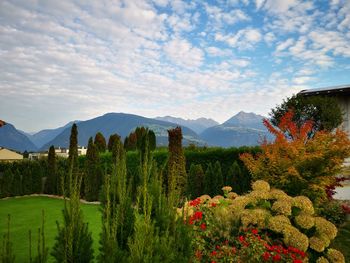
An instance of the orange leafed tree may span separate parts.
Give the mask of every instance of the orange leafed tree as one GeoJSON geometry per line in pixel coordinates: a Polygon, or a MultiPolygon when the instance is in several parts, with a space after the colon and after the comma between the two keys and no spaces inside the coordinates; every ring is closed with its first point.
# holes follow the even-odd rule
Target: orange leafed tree
{"type": "Polygon", "coordinates": [[[344,159],[350,156],[350,141],[346,133],[338,128],[335,132],[318,131],[310,137],[310,134],[313,130],[313,123],[307,120],[300,128],[293,120],[293,112],[289,110],[281,119],[279,126],[275,128],[266,118],[263,123],[267,128],[275,137],[274,142],[270,143],[265,140],[261,143],[262,153],[256,156],[246,153],[240,156],[241,159],[252,174],[253,180],[262,179],[267,181],[273,186],[284,190],[291,195],[305,195],[314,201],[321,202],[327,198],[325,187],[335,183],[335,176],[340,172],[344,159]]]}

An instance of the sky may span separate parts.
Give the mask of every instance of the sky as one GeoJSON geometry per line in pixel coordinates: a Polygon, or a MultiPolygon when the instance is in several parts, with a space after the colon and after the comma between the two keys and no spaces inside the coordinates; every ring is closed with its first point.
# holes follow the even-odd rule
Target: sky
{"type": "Polygon", "coordinates": [[[350,1],[334,0],[330,1],[268,0],[219,0],[215,1],[151,0],[99,1],[32,0],[12,1],[0,0],[0,118],[27,132],[62,126],[73,120],[85,120],[111,112],[124,112],[150,117],[169,115],[189,119],[204,117],[211,118],[221,123],[240,111],[252,112],[267,116],[271,109],[288,97],[304,89],[317,88],[350,83],[350,1]]]}

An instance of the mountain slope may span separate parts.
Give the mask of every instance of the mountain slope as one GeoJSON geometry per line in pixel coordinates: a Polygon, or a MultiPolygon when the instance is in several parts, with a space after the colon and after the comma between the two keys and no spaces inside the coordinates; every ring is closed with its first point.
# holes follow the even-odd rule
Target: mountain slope
{"type": "MultiPolygon", "coordinates": [[[[74,122],[72,121],[61,127],[54,129],[45,129],[38,132],[32,135],[30,135],[26,134],[29,139],[39,148],[40,148],[44,145],[52,140],[63,131],[67,128],[70,128],[73,124],[74,122]]],[[[77,123],[80,121],[74,121],[77,123]]]]}
{"type": "MultiPolygon", "coordinates": [[[[94,137],[97,132],[101,132],[107,140],[111,134],[115,133],[119,134],[123,139],[134,129],[139,126],[143,126],[148,127],[155,132],[157,139],[157,145],[168,145],[167,130],[177,126],[176,124],[158,120],[152,119],[130,114],[118,113],[109,113],[102,116],[89,120],[77,123],[78,129],[78,141],[79,145],[87,145],[89,137],[93,136],[94,137]]],[[[49,149],[50,145],[65,147],[69,147],[70,127],[68,127],[52,140],[40,148],[43,150],[49,149]]],[[[183,144],[185,145],[191,143],[204,144],[196,133],[187,127],[182,127],[183,135],[183,144]]]]}
{"type": "Polygon", "coordinates": [[[163,117],[156,117],[155,119],[169,122],[181,125],[189,128],[196,132],[198,134],[204,131],[206,129],[217,125],[220,124],[212,119],[204,118],[192,119],[194,120],[189,119],[185,120],[185,119],[169,116],[165,116],[163,117]]]}
{"type": "Polygon", "coordinates": [[[23,152],[26,150],[29,151],[33,151],[37,150],[37,148],[27,137],[27,136],[20,132],[12,125],[8,123],[7,124],[1,127],[0,128],[0,146],[6,148],[18,151],[23,152]]]}
{"type": "Polygon", "coordinates": [[[261,140],[265,138],[271,139],[271,135],[267,131],[262,122],[264,118],[263,116],[252,113],[246,113],[241,111],[237,114],[222,124],[207,129],[200,134],[200,137],[207,142],[209,146],[233,147],[246,146],[251,146],[258,145],[261,140]]]}

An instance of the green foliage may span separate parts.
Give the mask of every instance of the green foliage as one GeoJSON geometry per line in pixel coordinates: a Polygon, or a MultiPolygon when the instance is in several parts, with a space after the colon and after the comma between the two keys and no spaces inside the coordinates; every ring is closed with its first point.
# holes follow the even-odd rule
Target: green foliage
{"type": "Polygon", "coordinates": [[[69,152],[68,163],[68,167],[73,167],[73,176],[75,172],[76,173],[79,167],[78,164],[78,131],[77,126],[75,123],[72,125],[70,137],[69,152]]]}
{"type": "Polygon", "coordinates": [[[328,202],[326,190],[327,186],[336,184],[336,180],[335,176],[341,172],[343,162],[350,154],[350,141],[347,134],[343,131],[338,129],[334,132],[318,131],[311,137],[307,136],[312,130],[313,125],[311,121],[307,122],[299,128],[293,120],[293,112],[288,112],[283,118],[279,127],[272,126],[270,122],[265,119],[265,124],[269,131],[276,136],[274,143],[263,142],[261,145],[262,153],[256,157],[246,153],[241,155],[241,158],[252,174],[254,179],[260,179],[268,181],[274,187],[285,190],[289,195],[307,195],[318,206],[322,206],[322,202],[328,202]]]}
{"type": "Polygon", "coordinates": [[[103,196],[101,204],[102,208],[102,231],[100,241],[100,254],[98,260],[100,262],[125,262],[128,258],[127,241],[132,233],[134,220],[131,196],[127,181],[126,158],[123,146],[120,141],[114,145],[114,147],[116,157],[113,161],[113,170],[111,175],[105,175],[103,191],[103,196]]]}
{"type": "Polygon", "coordinates": [[[341,109],[338,102],[336,98],[331,97],[327,96],[313,96],[307,97],[299,95],[293,95],[293,96],[284,100],[282,104],[271,110],[270,117],[271,115],[271,123],[277,127],[280,123],[281,119],[289,110],[293,110],[295,114],[293,119],[297,124],[300,128],[307,120],[312,120],[314,123],[313,132],[322,130],[331,131],[336,128],[342,123],[343,117],[341,109]]]}
{"type": "Polygon", "coordinates": [[[219,161],[216,161],[213,167],[213,174],[216,178],[217,185],[216,186],[216,192],[219,193],[221,192],[221,188],[224,186],[224,182],[222,173],[221,166],[219,161]]]}
{"type": "Polygon", "coordinates": [[[240,168],[242,167],[238,164],[237,160],[235,160],[230,168],[226,178],[226,184],[224,184],[232,187],[234,192],[241,194],[247,191],[247,189],[250,189],[251,175],[247,172],[244,173],[243,170],[246,170],[245,167],[240,168]]]}
{"type": "Polygon", "coordinates": [[[321,207],[318,208],[318,214],[323,217],[337,226],[340,226],[344,223],[346,219],[346,215],[343,209],[342,210],[342,205],[340,201],[334,200],[329,200],[328,202],[324,202],[321,207]]]}
{"type": "Polygon", "coordinates": [[[10,223],[11,219],[10,214],[8,214],[7,227],[7,232],[3,234],[3,240],[1,250],[1,256],[0,254],[1,263],[14,263],[15,261],[15,257],[13,253],[13,245],[11,241],[10,234],[10,223]]]}
{"type": "Polygon", "coordinates": [[[56,160],[55,149],[53,145],[49,148],[48,158],[47,160],[48,166],[46,178],[45,187],[45,193],[52,194],[58,194],[59,191],[58,190],[59,183],[57,171],[57,164],[56,160]]]}
{"type": "Polygon", "coordinates": [[[92,136],[89,140],[87,149],[85,165],[84,187],[85,199],[89,201],[94,201],[98,200],[98,199],[100,188],[102,184],[102,174],[97,146],[93,143],[93,141],[92,136]]]}
{"type": "Polygon", "coordinates": [[[169,143],[168,147],[169,151],[168,164],[168,195],[172,194],[176,196],[183,196],[186,190],[187,179],[186,166],[186,162],[185,157],[182,146],[182,132],[180,127],[173,128],[175,129],[168,130],[168,135],[169,143]]]}
{"type": "Polygon", "coordinates": [[[105,152],[107,147],[106,145],[106,141],[102,133],[100,132],[98,132],[95,136],[94,143],[96,146],[99,153],[103,153],[105,152]]]}
{"type": "Polygon", "coordinates": [[[112,152],[113,148],[120,140],[121,139],[119,135],[117,134],[114,134],[110,135],[108,142],[108,147],[107,147],[109,152],[112,152]]]}
{"type": "Polygon", "coordinates": [[[188,179],[188,191],[187,189],[188,194],[191,199],[201,195],[204,193],[204,172],[201,165],[200,164],[196,165],[197,164],[192,164],[190,167],[190,169],[188,179]]]}
{"type": "Polygon", "coordinates": [[[205,173],[204,181],[205,187],[205,193],[211,196],[212,197],[216,195],[217,193],[217,178],[214,173],[213,167],[211,163],[210,162],[205,173]]]}
{"type": "MultiPolygon", "coordinates": [[[[58,234],[56,237],[56,241],[51,254],[57,263],[87,263],[93,260],[92,238],[88,228],[88,224],[84,222],[83,215],[80,206],[80,191],[82,179],[81,174],[77,173],[73,175],[73,171],[77,170],[74,166],[77,162],[77,151],[70,156],[69,163],[68,180],[67,184],[63,180],[62,184],[65,201],[64,205],[63,216],[64,222],[62,227],[57,221],[58,234]],[[69,200],[67,200],[66,190],[64,188],[65,184],[68,185],[69,200]]],[[[74,140],[74,134],[77,135],[76,125],[74,130],[72,127],[71,144],[76,144],[69,147],[73,149],[77,148],[77,140],[74,140]]]]}
{"type": "Polygon", "coordinates": [[[44,210],[42,210],[42,221],[41,228],[38,228],[38,237],[37,250],[37,254],[33,261],[32,257],[31,230],[29,232],[29,262],[32,263],[46,263],[48,259],[48,248],[46,247],[45,234],[45,219],[44,210]]]}

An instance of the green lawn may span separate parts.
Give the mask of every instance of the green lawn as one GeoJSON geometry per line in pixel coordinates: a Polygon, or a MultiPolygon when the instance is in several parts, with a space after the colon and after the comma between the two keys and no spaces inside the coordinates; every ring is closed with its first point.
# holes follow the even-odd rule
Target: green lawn
{"type": "MultiPolygon", "coordinates": [[[[0,222],[1,244],[2,242],[2,236],[5,231],[7,231],[7,214],[11,214],[11,239],[16,257],[16,262],[20,263],[24,263],[28,262],[29,248],[28,232],[30,228],[32,232],[32,254],[36,255],[37,233],[38,229],[41,225],[41,212],[44,208],[46,222],[45,227],[47,247],[52,248],[57,231],[56,221],[62,222],[62,212],[64,201],[60,199],[56,199],[45,197],[22,197],[20,198],[12,198],[4,200],[0,200],[0,222]]],[[[89,229],[92,233],[93,241],[93,246],[96,258],[98,247],[99,234],[101,230],[101,218],[99,210],[99,205],[85,204],[81,205],[83,212],[84,218],[89,224],[89,229]]],[[[48,262],[52,262],[52,257],[48,262]]]]}

